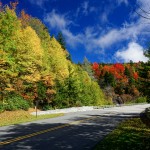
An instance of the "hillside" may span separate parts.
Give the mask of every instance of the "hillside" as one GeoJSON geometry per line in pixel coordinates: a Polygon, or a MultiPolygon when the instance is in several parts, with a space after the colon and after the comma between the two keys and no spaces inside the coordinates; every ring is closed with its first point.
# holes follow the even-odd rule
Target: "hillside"
{"type": "Polygon", "coordinates": [[[102,91],[96,81],[92,80],[86,71],[81,67],[71,62],[68,58],[69,54],[67,50],[63,48],[55,38],[50,36],[49,32],[46,26],[38,19],[34,18],[27,14],[23,11],[17,15],[16,10],[17,3],[11,3],[11,6],[1,6],[0,15],[0,83],[0,111],[7,110],[27,109],[34,106],[37,101],[38,103],[38,107],[45,110],[49,109],[69,107],[75,106],[90,105],[102,105],[108,103],[105,99],[104,95],[102,91]]]}

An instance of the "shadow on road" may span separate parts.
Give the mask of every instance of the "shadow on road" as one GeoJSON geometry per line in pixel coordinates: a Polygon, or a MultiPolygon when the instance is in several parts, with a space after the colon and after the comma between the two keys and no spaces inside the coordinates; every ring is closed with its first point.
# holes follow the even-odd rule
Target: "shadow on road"
{"type": "MultiPolygon", "coordinates": [[[[73,117],[75,118],[68,120],[75,123],[71,124],[53,123],[52,124],[50,119],[48,123],[43,120],[42,123],[35,123],[14,125],[14,126],[0,128],[0,136],[1,142],[6,141],[17,138],[22,136],[27,135],[48,129],[56,127],[66,125],[62,128],[61,128],[31,137],[20,140],[4,145],[0,146],[0,149],[5,150],[59,150],[64,149],[64,150],[68,149],[75,150],[92,149],[96,143],[106,136],[109,133],[123,120],[129,118],[131,114],[123,114],[119,115],[115,115],[111,116],[105,115],[88,115],[93,119],[82,121],[84,122],[73,122],[75,121],[87,119],[84,117],[73,117]]],[[[131,115],[135,115],[137,114],[133,114],[131,115]]]]}

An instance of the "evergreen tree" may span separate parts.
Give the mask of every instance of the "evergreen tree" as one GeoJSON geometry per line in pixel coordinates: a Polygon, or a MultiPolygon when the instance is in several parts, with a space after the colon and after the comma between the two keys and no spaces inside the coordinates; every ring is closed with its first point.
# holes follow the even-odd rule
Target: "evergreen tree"
{"type": "Polygon", "coordinates": [[[95,80],[94,73],[92,69],[91,63],[90,63],[86,57],[85,56],[83,62],[82,66],[83,70],[85,70],[88,74],[92,80],[95,80]]]}
{"type": "Polygon", "coordinates": [[[104,81],[106,86],[111,86],[109,85],[114,86],[115,82],[114,76],[110,73],[106,72],[104,76],[104,81]]]}
{"type": "Polygon", "coordinates": [[[66,49],[66,44],[64,36],[63,36],[62,32],[59,32],[57,36],[57,40],[63,49],[66,49]]]}
{"type": "MultiPolygon", "coordinates": [[[[135,83],[135,81],[132,74],[128,68],[129,67],[125,67],[125,69],[124,73],[128,79],[129,86],[130,85],[136,84],[135,83]]],[[[133,67],[133,64],[132,65],[133,67]]],[[[130,65],[130,67],[131,67],[131,66],[130,65]]]]}
{"type": "Polygon", "coordinates": [[[150,102],[150,47],[149,49],[144,52],[146,53],[144,53],[146,57],[148,57],[149,60],[147,60],[149,61],[145,63],[141,63],[141,67],[139,69],[140,82],[140,86],[139,87],[141,92],[142,90],[143,95],[147,97],[147,101],[150,102]]]}
{"type": "Polygon", "coordinates": [[[72,59],[70,54],[67,50],[66,48],[66,44],[65,39],[62,33],[63,32],[59,32],[57,36],[57,38],[56,38],[60,45],[61,45],[62,49],[64,49],[66,53],[66,59],[71,61],[72,63],[72,59]]]}

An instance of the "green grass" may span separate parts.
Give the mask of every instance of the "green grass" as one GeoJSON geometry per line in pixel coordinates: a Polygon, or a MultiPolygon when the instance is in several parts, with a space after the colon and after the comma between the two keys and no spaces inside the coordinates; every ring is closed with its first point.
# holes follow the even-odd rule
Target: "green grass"
{"type": "Polygon", "coordinates": [[[134,118],[123,122],[119,125],[117,129],[116,129],[107,136],[101,142],[97,144],[94,150],[150,150],[150,128],[149,128],[144,124],[142,122],[140,119],[141,118],[134,118]]]}
{"type": "Polygon", "coordinates": [[[4,126],[9,125],[22,123],[34,121],[44,119],[53,118],[55,117],[61,116],[65,115],[61,113],[59,114],[55,114],[41,115],[36,118],[36,116],[31,115],[30,112],[21,110],[17,111],[6,111],[2,113],[0,113],[0,126],[4,126]]]}

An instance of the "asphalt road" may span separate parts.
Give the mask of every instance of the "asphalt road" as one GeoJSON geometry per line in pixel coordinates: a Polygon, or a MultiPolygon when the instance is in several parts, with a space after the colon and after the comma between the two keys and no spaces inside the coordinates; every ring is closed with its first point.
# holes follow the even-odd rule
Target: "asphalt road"
{"type": "Polygon", "coordinates": [[[48,119],[15,125],[3,127],[0,127],[0,149],[3,150],[84,150],[88,150],[93,149],[96,143],[102,139],[109,133],[123,120],[136,115],[136,116],[146,108],[150,106],[150,104],[144,104],[146,105],[126,106],[101,109],[89,111],[79,112],[73,113],[69,113],[64,116],[56,118],[48,119]]]}

